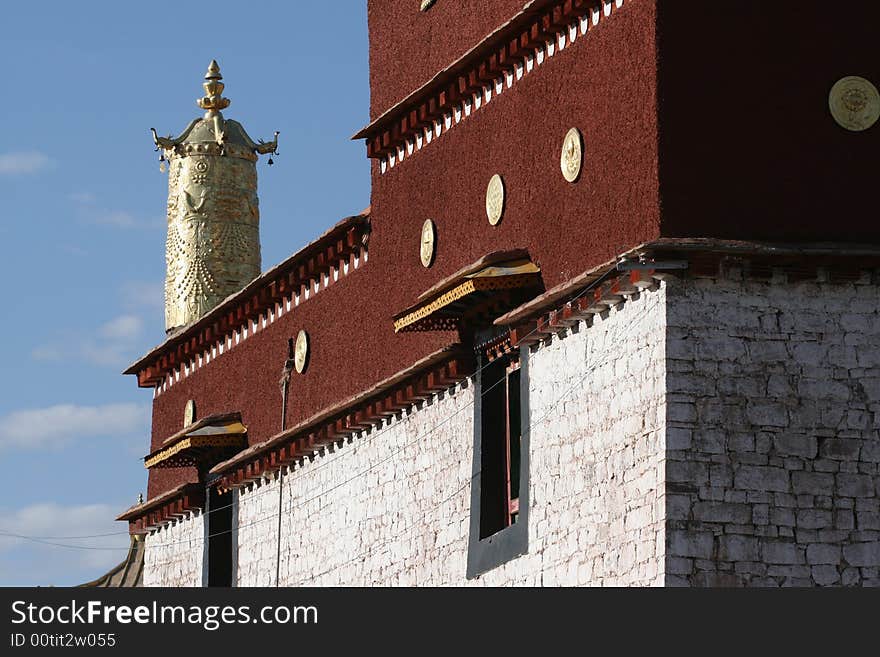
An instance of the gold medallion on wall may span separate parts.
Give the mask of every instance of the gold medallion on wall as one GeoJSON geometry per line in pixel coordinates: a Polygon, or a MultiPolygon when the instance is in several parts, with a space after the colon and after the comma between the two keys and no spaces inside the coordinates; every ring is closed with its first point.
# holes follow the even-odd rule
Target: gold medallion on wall
{"type": "Polygon", "coordinates": [[[880,96],[876,87],[870,81],[858,76],[848,76],[839,80],[833,85],[829,94],[829,106],[832,116],[839,125],[848,130],[857,132],[866,130],[875,124],[880,116],[880,96]]]}
{"type": "Polygon", "coordinates": [[[191,399],[186,402],[184,414],[184,427],[187,427],[191,425],[195,422],[195,401],[191,399]]]}
{"type": "Polygon", "coordinates": [[[583,143],[580,131],[576,128],[571,128],[566,135],[562,147],[560,162],[562,173],[566,181],[572,183],[577,180],[581,172],[583,157],[583,143]]]}
{"type": "Polygon", "coordinates": [[[500,222],[503,214],[505,201],[505,190],[503,180],[499,174],[493,175],[488,184],[486,194],[486,213],[490,224],[494,226],[500,222]]]}
{"type": "Polygon", "coordinates": [[[427,219],[423,224],[421,231],[420,250],[420,256],[421,262],[425,268],[430,267],[433,261],[435,253],[436,237],[436,230],[433,220],[427,219]]]}
{"type": "Polygon", "coordinates": [[[307,332],[304,330],[300,330],[295,341],[294,360],[294,364],[295,368],[298,373],[303,373],[307,366],[309,357],[309,338],[307,332]]]}

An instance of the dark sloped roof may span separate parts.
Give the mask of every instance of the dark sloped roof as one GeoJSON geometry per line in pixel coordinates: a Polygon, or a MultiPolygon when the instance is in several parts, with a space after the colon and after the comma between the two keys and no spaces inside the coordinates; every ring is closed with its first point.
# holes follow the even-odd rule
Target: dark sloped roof
{"type": "Polygon", "coordinates": [[[82,584],[79,587],[97,587],[122,588],[139,587],[143,586],[144,542],[142,535],[131,535],[129,551],[125,559],[102,576],[90,582],[82,584]]]}

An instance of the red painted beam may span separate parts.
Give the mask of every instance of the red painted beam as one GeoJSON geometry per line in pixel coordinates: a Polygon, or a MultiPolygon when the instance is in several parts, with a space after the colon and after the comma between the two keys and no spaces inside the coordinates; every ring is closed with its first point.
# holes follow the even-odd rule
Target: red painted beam
{"type": "Polygon", "coordinates": [[[511,329],[510,334],[510,339],[513,346],[517,347],[521,345],[530,345],[541,341],[541,336],[536,332],[537,326],[537,322],[533,320],[519,325],[511,329]]]}

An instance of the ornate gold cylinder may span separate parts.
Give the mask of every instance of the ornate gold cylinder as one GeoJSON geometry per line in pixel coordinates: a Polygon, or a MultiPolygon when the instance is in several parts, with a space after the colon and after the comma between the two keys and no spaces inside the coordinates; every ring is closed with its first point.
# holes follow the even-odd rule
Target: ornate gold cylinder
{"type": "Polygon", "coordinates": [[[261,266],[256,164],[259,153],[273,153],[278,141],[254,143],[238,122],[224,119],[219,110],[229,105],[229,101],[222,97],[223,86],[218,66],[212,60],[204,86],[207,95],[198,101],[200,106],[208,110],[203,118],[195,119],[178,138],[158,137],[153,130],[154,140],[170,166],[167,209],[165,312],[167,333],[189,324],[202,316],[228,296],[235,293],[260,274],[261,266]]]}
{"type": "Polygon", "coordinates": [[[211,154],[185,154],[170,157],[166,253],[166,279],[165,290],[166,330],[189,324],[213,308],[226,297],[242,289],[247,283],[260,274],[261,264],[259,229],[259,212],[255,160],[211,154]]]}

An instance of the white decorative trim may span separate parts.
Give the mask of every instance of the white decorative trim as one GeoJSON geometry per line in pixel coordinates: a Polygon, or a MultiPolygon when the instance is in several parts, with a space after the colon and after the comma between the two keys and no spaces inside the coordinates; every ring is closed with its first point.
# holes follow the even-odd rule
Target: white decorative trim
{"type": "Polygon", "coordinates": [[[434,122],[433,131],[430,127],[425,129],[424,139],[419,135],[413,139],[406,139],[405,146],[398,146],[394,154],[379,159],[380,174],[384,174],[399,162],[419,151],[453,127],[491,101],[493,94],[498,95],[539,66],[548,58],[553,57],[557,49],[560,51],[573,45],[576,40],[598,25],[602,16],[608,17],[623,6],[625,0],[602,0],[601,7],[591,8],[587,14],[566,26],[544,45],[536,48],[533,55],[526,55],[525,65],[515,64],[507,70],[503,71],[499,78],[488,88],[464,100],[441,119],[434,122]]]}
{"type": "Polygon", "coordinates": [[[367,262],[368,258],[368,250],[363,246],[353,254],[338,260],[330,269],[330,273],[323,273],[310,280],[298,291],[287,296],[255,318],[246,320],[239,326],[232,328],[209,347],[167,374],[161,383],[154,387],[154,399],[158,397],[175,383],[190,376],[239,344],[271,325],[284,314],[299,306],[302,302],[318,293],[367,262]]]}

